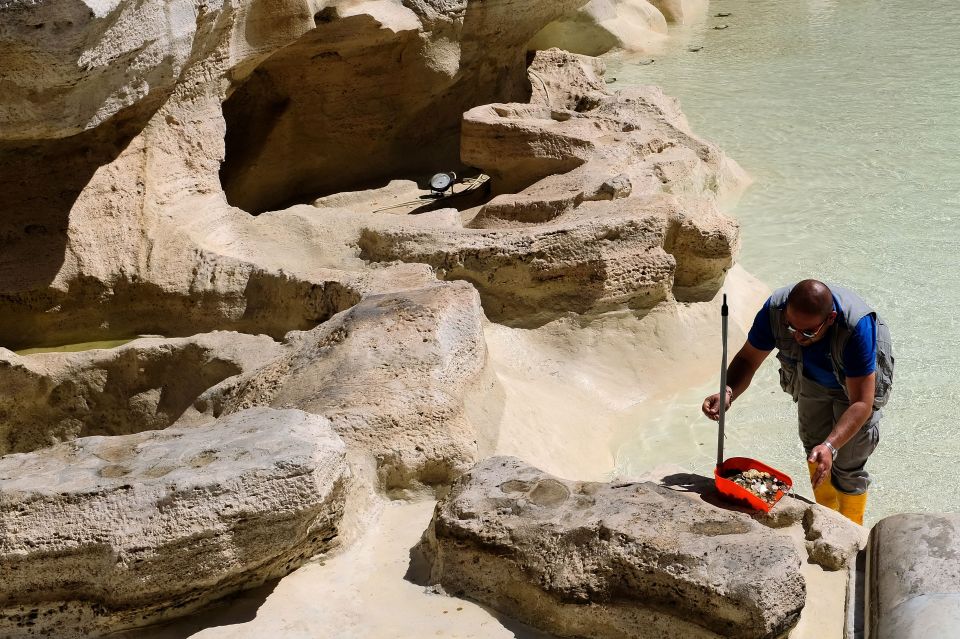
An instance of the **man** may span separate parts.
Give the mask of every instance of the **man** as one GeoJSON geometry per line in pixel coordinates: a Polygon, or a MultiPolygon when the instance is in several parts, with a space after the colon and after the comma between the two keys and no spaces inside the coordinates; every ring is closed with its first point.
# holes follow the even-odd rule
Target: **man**
{"type": "MultiPolygon", "coordinates": [[[[808,465],[816,501],[839,512],[856,523],[862,524],[870,478],[864,466],[879,441],[880,408],[886,404],[891,390],[894,360],[888,327],[854,291],[809,279],[774,292],[758,313],[745,343],[727,368],[726,408],[747,389],[757,369],[774,348],[778,349],[781,387],[798,403],[799,433],[808,458],[808,465]]],[[[706,398],[701,409],[713,420],[719,419],[720,397],[719,392],[706,398]]]]}

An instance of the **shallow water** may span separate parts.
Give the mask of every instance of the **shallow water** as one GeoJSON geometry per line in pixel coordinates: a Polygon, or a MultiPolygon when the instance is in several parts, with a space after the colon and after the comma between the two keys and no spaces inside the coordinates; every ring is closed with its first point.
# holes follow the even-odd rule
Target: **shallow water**
{"type": "MultiPolygon", "coordinates": [[[[954,2],[933,0],[920,4],[903,0],[713,0],[707,22],[678,30],[662,55],[609,55],[608,78],[617,77],[614,88],[630,84],[656,84],[679,99],[695,133],[717,143],[757,180],[733,212],[743,225],[742,265],[773,288],[808,276],[844,284],[860,292],[890,323],[897,356],[895,394],[882,422],[882,442],[868,465],[875,479],[867,514],[869,523],[894,512],[960,510],[960,443],[955,422],[960,399],[960,280],[956,257],[960,249],[960,64],[960,15],[954,2]],[[719,11],[732,13],[728,18],[712,17],[719,11]]],[[[677,462],[709,475],[716,457],[715,427],[698,413],[703,396],[718,385],[719,376],[706,387],[684,390],[655,415],[630,415],[632,422],[646,424],[619,451],[619,470],[625,474],[639,473],[663,462],[677,462]]],[[[757,457],[790,473],[799,485],[806,474],[791,401],[779,391],[773,366],[767,365],[729,414],[726,454],[757,457]]]]}
{"type": "Polygon", "coordinates": [[[99,349],[111,349],[129,343],[139,337],[136,336],[127,338],[115,340],[97,341],[56,346],[31,348],[15,351],[15,353],[22,356],[45,353],[76,352],[99,349]]]}

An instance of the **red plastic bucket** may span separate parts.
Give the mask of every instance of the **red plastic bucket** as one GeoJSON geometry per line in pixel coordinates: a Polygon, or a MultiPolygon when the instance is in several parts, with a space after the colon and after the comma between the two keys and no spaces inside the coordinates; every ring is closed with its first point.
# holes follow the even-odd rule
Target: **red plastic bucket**
{"type": "Polygon", "coordinates": [[[774,496],[774,504],[769,504],[734,482],[725,477],[752,469],[768,473],[786,484],[788,489],[792,488],[792,479],[787,475],[754,459],[739,457],[734,457],[726,460],[719,466],[715,467],[715,484],[717,489],[722,496],[730,500],[746,504],[751,508],[768,513],[783,495],[783,491],[778,491],[774,496]]]}

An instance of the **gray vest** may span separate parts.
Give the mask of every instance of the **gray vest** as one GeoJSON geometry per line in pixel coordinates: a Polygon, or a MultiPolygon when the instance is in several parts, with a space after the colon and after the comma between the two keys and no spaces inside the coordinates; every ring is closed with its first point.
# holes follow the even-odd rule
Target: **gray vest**
{"type": "MultiPolygon", "coordinates": [[[[843,311],[842,322],[839,316],[832,327],[830,352],[834,373],[845,394],[847,393],[843,365],[843,353],[852,331],[863,317],[872,314],[876,322],[877,358],[874,409],[879,409],[887,403],[893,384],[894,357],[889,327],[861,297],[848,288],[827,284],[843,311]]],[[[778,351],[777,355],[780,365],[780,386],[798,402],[800,392],[800,378],[803,374],[802,348],[786,328],[786,322],[783,316],[788,296],[793,285],[778,289],[772,294],[770,302],[770,322],[778,351]]]]}

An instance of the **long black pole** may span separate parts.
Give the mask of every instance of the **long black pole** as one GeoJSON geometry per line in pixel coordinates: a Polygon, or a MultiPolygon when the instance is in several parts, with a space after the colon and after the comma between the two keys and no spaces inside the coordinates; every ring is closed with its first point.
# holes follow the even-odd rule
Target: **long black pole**
{"type": "Polygon", "coordinates": [[[719,424],[718,435],[717,466],[719,467],[723,463],[724,457],[723,451],[724,445],[724,435],[727,379],[727,338],[728,308],[725,294],[724,293],[721,311],[722,331],[722,358],[720,382],[719,424]]]}

